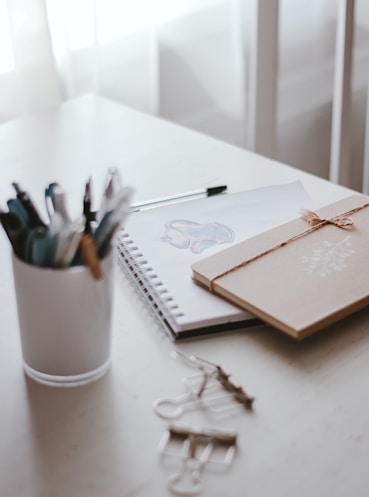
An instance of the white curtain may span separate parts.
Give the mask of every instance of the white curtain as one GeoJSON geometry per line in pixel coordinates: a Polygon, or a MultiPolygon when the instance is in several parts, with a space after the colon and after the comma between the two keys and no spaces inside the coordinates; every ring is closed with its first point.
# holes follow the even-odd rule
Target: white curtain
{"type": "Polygon", "coordinates": [[[45,108],[58,102],[88,92],[94,92],[149,112],[180,116],[185,120],[195,107],[198,113],[205,113],[204,105],[198,106],[200,96],[217,100],[226,87],[234,99],[243,95],[240,67],[241,45],[236,52],[235,34],[227,34],[226,46],[220,46],[224,37],[211,49],[210,54],[220,50],[228,62],[225,67],[216,67],[216,59],[210,60],[208,48],[200,43],[198,53],[195,45],[206,38],[212,43],[211,37],[234,23],[234,0],[69,0],[0,0],[0,122],[45,108]],[[179,54],[174,60],[173,51],[179,49],[179,54]],[[224,15],[229,18],[224,27],[224,15]],[[188,72],[193,72],[192,82],[188,72]]]}
{"type": "MultiPolygon", "coordinates": [[[[0,123],[44,109],[79,95],[92,92],[148,112],[153,113],[238,145],[247,147],[247,100],[249,95],[248,72],[250,26],[253,21],[251,7],[259,0],[0,0],[0,123]]],[[[276,159],[324,177],[328,176],[337,0],[279,0],[279,58],[277,144],[276,159]]],[[[363,155],[364,127],[369,57],[369,5],[367,0],[356,0],[355,53],[353,71],[352,167],[354,188],[360,189],[363,155]]]]}
{"type": "Polygon", "coordinates": [[[0,0],[0,121],[5,121],[52,105],[59,101],[59,91],[58,78],[56,73],[44,0],[0,0]]]}

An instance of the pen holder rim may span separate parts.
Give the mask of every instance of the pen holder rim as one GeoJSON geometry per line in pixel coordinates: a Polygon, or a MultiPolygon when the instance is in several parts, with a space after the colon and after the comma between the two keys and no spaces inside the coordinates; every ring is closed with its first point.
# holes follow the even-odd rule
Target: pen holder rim
{"type": "MultiPolygon", "coordinates": [[[[19,263],[29,267],[36,268],[34,269],[45,271],[55,271],[62,272],[66,271],[77,272],[83,270],[88,270],[88,266],[82,263],[80,264],[70,265],[65,267],[51,266],[40,266],[31,263],[18,256],[13,249],[11,252],[11,260],[16,259],[19,263]]],[[[101,265],[110,258],[114,256],[110,253],[101,259],[100,260],[101,265]]]]}

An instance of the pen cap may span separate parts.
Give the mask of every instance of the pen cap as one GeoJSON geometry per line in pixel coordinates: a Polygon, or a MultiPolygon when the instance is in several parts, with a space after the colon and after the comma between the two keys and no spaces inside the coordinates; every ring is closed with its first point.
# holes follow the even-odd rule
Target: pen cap
{"type": "Polygon", "coordinates": [[[103,278],[96,280],[86,266],[69,267],[64,269],[41,268],[25,263],[13,254],[12,259],[24,367],[27,374],[37,381],[48,384],[66,386],[83,384],[97,379],[107,371],[110,361],[111,328],[113,293],[114,261],[112,255],[102,261],[103,278]]]}

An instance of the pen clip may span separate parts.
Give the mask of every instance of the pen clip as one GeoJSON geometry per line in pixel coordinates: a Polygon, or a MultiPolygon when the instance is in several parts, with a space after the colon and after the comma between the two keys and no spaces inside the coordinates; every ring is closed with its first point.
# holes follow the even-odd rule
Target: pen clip
{"type": "Polygon", "coordinates": [[[61,215],[65,222],[70,222],[70,217],[67,210],[66,203],[66,197],[65,192],[56,181],[50,184],[45,190],[45,202],[48,215],[50,220],[51,220],[54,214],[58,213],[61,215]]]}
{"type": "Polygon", "coordinates": [[[49,186],[45,188],[44,197],[45,195],[45,202],[47,213],[49,217],[49,219],[51,219],[55,212],[54,203],[54,189],[60,185],[56,182],[54,182],[47,185],[49,186]]]}

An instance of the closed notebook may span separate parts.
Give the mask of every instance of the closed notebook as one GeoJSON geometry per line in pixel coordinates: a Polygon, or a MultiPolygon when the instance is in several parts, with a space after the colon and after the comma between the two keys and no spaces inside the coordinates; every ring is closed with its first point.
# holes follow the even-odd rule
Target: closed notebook
{"type": "Polygon", "coordinates": [[[119,236],[118,249],[118,259],[121,267],[141,297],[146,307],[151,310],[162,328],[169,332],[172,337],[177,339],[239,327],[253,325],[260,322],[254,315],[225,300],[211,294],[193,282],[191,276],[191,265],[208,254],[214,254],[223,248],[229,246],[296,217],[300,208],[310,204],[311,200],[300,182],[294,182],[235,193],[229,193],[172,204],[132,213],[119,236]]]}
{"type": "Polygon", "coordinates": [[[367,196],[355,195],[316,210],[317,218],[311,213],[254,237],[193,264],[193,278],[204,287],[254,314],[275,327],[297,339],[305,337],[369,304],[369,206],[367,196]]]}

